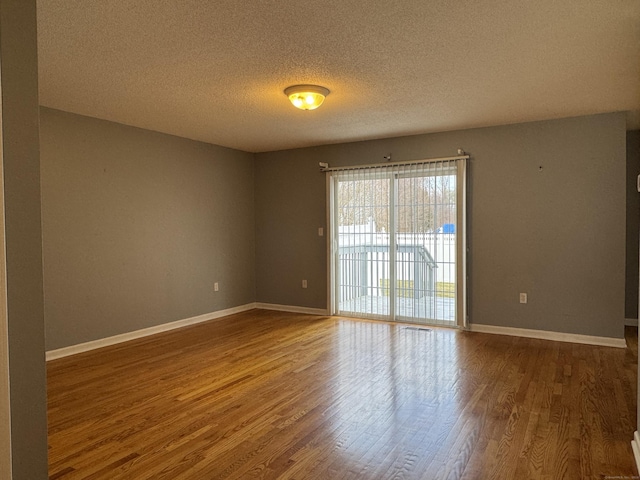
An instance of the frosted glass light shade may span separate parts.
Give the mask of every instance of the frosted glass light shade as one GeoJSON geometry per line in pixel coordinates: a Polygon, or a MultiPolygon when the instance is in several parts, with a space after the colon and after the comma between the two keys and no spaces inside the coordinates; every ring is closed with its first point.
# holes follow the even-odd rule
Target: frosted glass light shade
{"type": "Polygon", "coordinates": [[[326,96],[330,93],[328,89],[320,86],[310,85],[296,85],[285,88],[284,92],[295,107],[304,110],[313,110],[319,107],[323,103],[326,96]]]}

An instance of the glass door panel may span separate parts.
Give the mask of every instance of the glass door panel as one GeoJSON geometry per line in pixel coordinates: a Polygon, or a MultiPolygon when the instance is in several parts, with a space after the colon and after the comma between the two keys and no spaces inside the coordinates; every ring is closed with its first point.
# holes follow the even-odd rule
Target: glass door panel
{"type": "Polygon", "coordinates": [[[397,207],[395,235],[397,248],[396,261],[396,276],[397,288],[395,318],[433,324],[455,325],[456,319],[456,232],[456,179],[455,174],[442,169],[432,171],[422,172],[411,172],[397,177],[397,207]]]}
{"type": "Polygon", "coordinates": [[[332,211],[334,243],[333,292],[336,313],[347,315],[453,326],[457,324],[457,300],[459,289],[457,285],[458,221],[457,167],[455,162],[440,162],[431,164],[412,165],[408,168],[376,168],[348,170],[335,173],[332,178],[332,211]]]}
{"type": "Polygon", "coordinates": [[[342,176],[337,182],[335,204],[338,252],[338,264],[337,269],[339,273],[338,310],[342,313],[376,318],[381,317],[388,318],[391,314],[389,298],[389,287],[386,283],[390,277],[390,256],[389,251],[390,233],[390,181],[387,175],[377,175],[375,173],[367,175],[358,174],[342,176]]]}

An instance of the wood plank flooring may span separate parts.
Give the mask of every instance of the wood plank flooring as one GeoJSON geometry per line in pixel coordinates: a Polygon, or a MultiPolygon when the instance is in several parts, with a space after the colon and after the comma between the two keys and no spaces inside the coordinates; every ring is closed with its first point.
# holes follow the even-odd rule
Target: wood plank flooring
{"type": "Polygon", "coordinates": [[[636,426],[637,330],[628,330],[629,349],[619,349],[438,329],[425,330],[415,326],[254,310],[212,322],[48,362],[49,479],[252,479],[593,479],[637,476],[630,443],[636,426]]]}

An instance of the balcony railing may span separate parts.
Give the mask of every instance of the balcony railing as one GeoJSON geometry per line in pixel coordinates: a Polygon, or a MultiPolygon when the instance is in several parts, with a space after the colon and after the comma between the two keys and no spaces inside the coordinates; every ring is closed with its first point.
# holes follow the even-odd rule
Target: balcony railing
{"type": "MultiPolygon", "coordinates": [[[[389,245],[362,245],[344,246],[339,248],[341,285],[344,289],[341,299],[349,300],[358,296],[369,295],[373,292],[388,297],[390,288],[389,281],[389,245]]],[[[437,264],[430,254],[422,245],[397,245],[396,253],[397,277],[398,296],[420,298],[435,291],[435,271],[437,264]]]]}
{"type": "MultiPolygon", "coordinates": [[[[395,278],[396,276],[395,294],[396,316],[435,322],[450,322],[455,320],[455,289],[452,284],[438,280],[449,275],[443,272],[438,273],[438,268],[448,270],[456,263],[442,262],[440,266],[424,245],[408,244],[397,244],[396,249],[395,278]]],[[[340,311],[369,316],[382,316],[389,315],[391,287],[390,256],[390,245],[383,243],[344,245],[339,247],[339,267],[340,271],[339,306],[340,311]]]]}

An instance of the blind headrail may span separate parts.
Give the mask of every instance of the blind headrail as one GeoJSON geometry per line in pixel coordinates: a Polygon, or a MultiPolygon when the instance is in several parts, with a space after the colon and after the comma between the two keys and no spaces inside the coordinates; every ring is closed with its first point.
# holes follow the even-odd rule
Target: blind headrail
{"type": "Polygon", "coordinates": [[[410,160],[406,161],[359,165],[335,167],[329,167],[327,163],[320,162],[320,172],[328,172],[352,170],[367,169],[391,167],[438,162],[469,159],[470,155],[466,154],[456,156],[432,158],[417,160],[410,160]]]}

